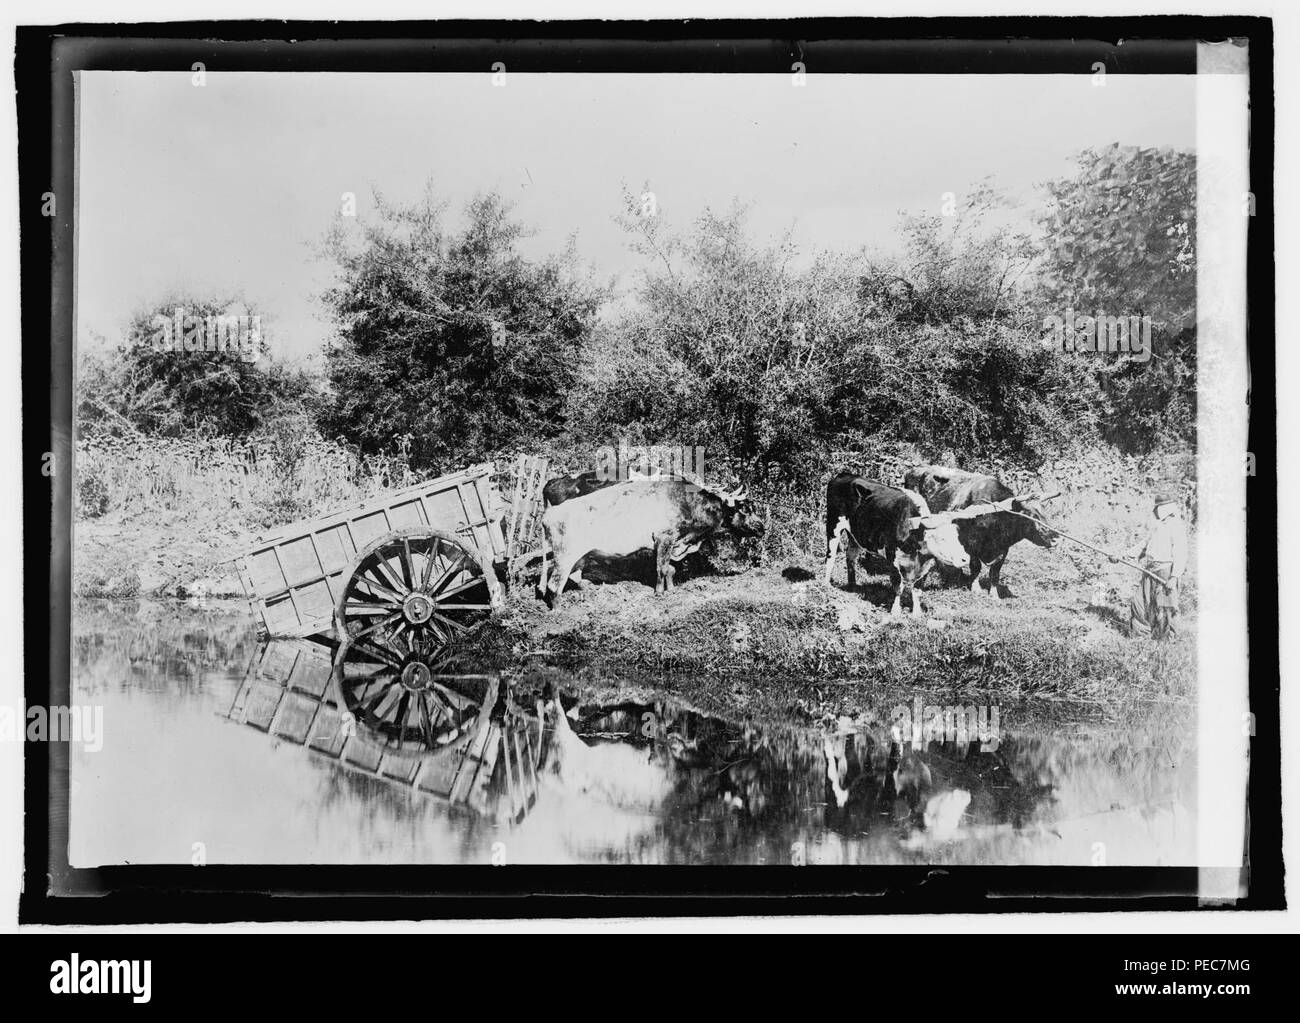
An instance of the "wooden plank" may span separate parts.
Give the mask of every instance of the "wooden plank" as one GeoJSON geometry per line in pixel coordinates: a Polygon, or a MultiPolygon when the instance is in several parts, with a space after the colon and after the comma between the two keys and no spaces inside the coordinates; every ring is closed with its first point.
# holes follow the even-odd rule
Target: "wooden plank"
{"type": "Polygon", "coordinates": [[[386,491],[350,505],[310,519],[297,521],[259,535],[254,551],[262,551],[285,541],[300,538],[307,533],[332,528],[378,510],[389,511],[393,506],[406,503],[421,496],[444,493],[463,483],[489,476],[495,469],[490,461],[403,488],[386,491]]]}
{"type": "Polygon", "coordinates": [[[528,524],[527,522],[528,533],[524,543],[531,544],[537,532],[542,511],[542,494],[545,484],[545,480],[549,467],[549,458],[538,457],[536,467],[536,474],[534,480],[534,492],[530,501],[528,524]]]}
{"type": "Polygon", "coordinates": [[[520,530],[520,514],[524,483],[524,478],[526,455],[520,454],[516,459],[513,475],[514,480],[513,495],[511,505],[511,518],[508,526],[507,541],[507,557],[512,558],[517,551],[518,537],[520,530]]]}

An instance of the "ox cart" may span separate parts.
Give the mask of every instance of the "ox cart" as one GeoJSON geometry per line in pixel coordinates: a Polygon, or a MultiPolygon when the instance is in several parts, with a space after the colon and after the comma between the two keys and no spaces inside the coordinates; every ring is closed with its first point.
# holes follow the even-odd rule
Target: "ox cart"
{"type": "Polygon", "coordinates": [[[498,474],[492,462],[479,464],[433,479],[389,491],[311,519],[289,524],[259,537],[235,562],[262,640],[306,640],[330,651],[333,705],[352,722],[393,747],[416,746],[431,750],[465,735],[472,719],[487,720],[480,693],[468,696],[464,676],[455,674],[461,644],[504,603],[505,584],[538,554],[538,529],[547,461],[522,455],[506,473],[498,474]]]}

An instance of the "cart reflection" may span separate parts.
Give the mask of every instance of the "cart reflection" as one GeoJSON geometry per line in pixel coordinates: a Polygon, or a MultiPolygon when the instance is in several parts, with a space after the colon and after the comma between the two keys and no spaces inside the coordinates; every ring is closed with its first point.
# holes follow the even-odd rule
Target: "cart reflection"
{"type": "Polygon", "coordinates": [[[501,823],[519,824],[536,805],[539,773],[547,738],[541,709],[517,704],[511,687],[495,675],[442,673],[420,660],[392,663],[346,645],[331,653],[327,647],[307,640],[269,640],[261,644],[225,717],[305,749],[350,771],[461,806],[501,823]]]}

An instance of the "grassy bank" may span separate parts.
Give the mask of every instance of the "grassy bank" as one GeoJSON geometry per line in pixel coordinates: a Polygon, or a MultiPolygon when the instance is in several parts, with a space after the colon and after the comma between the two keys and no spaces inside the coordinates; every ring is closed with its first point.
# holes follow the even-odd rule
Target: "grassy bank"
{"type": "Polygon", "coordinates": [[[814,576],[815,563],[760,567],[729,575],[701,575],[683,582],[667,597],[657,597],[644,579],[590,585],[568,593],[559,608],[550,612],[528,592],[516,592],[498,621],[485,633],[478,652],[517,670],[547,666],[607,684],[653,676],[657,686],[707,710],[751,713],[762,716],[855,716],[864,698],[879,699],[893,692],[908,700],[919,694],[934,703],[1060,704],[1062,710],[1114,721],[1136,702],[1189,703],[1195,696],[1195,599],[1187,594],[1181,634],[1167,644],[1130,640],[1120,631],[1119,589],[1097,606],[1060,552],[1020,546],[1005,573],[1011,593],[1000,602],[972,594],[958,583],[925,590],[925,618],[889,615],[892,594],[881,562],[860,591],[845,591],[842,565],[829,588],[814,576]]]}
{"type": "Polygon", "coordinates": [[[243,597],[232,562],[262,531],[316,515],[415,480],[402,456],[361,458],[355,452],[307,433],[295,436],[237,442],[221,438],[99,437],[78,441],[76,454],[74,588],[79,597],[181,596],[243,597]]]}

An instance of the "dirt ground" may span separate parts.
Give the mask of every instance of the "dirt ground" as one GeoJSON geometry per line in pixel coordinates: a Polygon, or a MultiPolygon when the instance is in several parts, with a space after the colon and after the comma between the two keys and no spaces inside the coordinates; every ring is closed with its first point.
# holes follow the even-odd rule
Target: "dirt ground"
{"type": "Polygon", "coordinates": [[[73,543],[74,593],[80,597],[187,597],[244,598],[244,592],[231,560],[250,545],[254,539],[236,515],[152,511],[145,512],[115,511],[99,518],[75,522],[73,543]]]}

